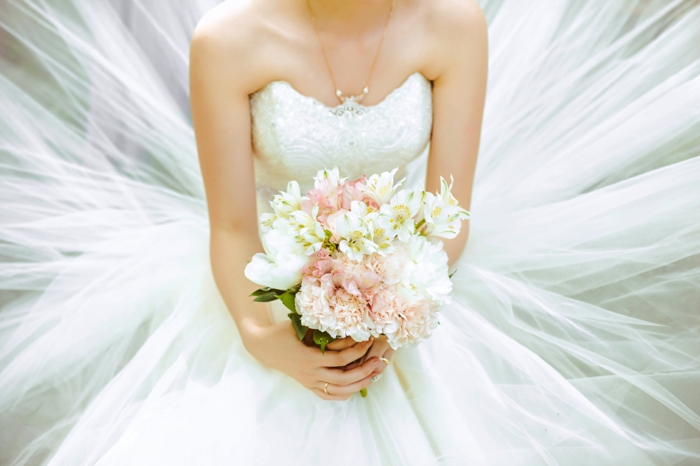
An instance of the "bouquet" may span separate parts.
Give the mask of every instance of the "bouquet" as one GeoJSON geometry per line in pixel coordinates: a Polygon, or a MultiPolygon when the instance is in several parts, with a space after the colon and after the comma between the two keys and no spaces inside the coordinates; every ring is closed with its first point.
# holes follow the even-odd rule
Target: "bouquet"
{"type": "Polygon", "coordinates": [[[441,177],[441,193],[435,194],[421,190],[398,189],[404,180],[394,183],[396,170],[351,181],[340,177],[337,169],[318,171],[313,188],[303,197],[297,182],[293,181],[271,201],[273,211],[260,217],[264,253],[257,253],[245,268],[246,277],[263,287],[252,294],[259,303],[279,299],[290,311],[289,315],[299,339],[304,339],[309,329],[313,329],[313,341],[324,351],[327,344],[338,338],[350,337],[359,342],[384,334],[392,348],[415,344],[429,337],[438,324],[438,311],[448,301],[452,286],[447,266],[448,259],[439,238],[453,238],[459,233],[462,220],[469,218],[469,213],[461,207],[451,193],[451,186],[441,177]]]}

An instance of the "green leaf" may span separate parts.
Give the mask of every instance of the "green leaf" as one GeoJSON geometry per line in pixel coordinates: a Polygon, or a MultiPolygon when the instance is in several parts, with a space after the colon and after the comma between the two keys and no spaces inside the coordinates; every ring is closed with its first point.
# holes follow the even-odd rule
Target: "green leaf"
{"type": "Polygon", "coordinates": [[[457,269],[453,272],[452,273],[451,275],[450,273],[448,277],[450,278],[450,279],[454,276],[457,271],[457,269]]]}
{"type": "Polygon", "coordinates": [[[295,293],[293,293],[289,290],[288,290],[281,294],[276,297],[281,300],[286,307],[293,312],[296,313],[295,300],[295,293]]]}
{"type": "Polygon", "coordinates": [[[278,298],[275,294],[275,293],[271,291],[265,294],[262,294],[256,297],[253,301],[256,302],[269,302],[273,301],[278,298]]]}
{"type": "Polygon", "coordinates": [[[269,293],[271,291],[270,288],[266,287],[256,290],[248,296],[258,296],[269,293]]]}
{"type": "Polygon", "coordinates": [[[296,313],[289,313],[288,316],[291,320],[296,333],[299,339],[303,340],[309,327],[302,325],[301,320],[301,315],[296,313]]]}
{"type": "Polygon", "coordinates": [[[327,333],[316,329],[313,334],[313,339],[316,344],[320,346],[322,353],[326,354],[325,353],[325,349],[326,345],[334,341],[334,338],[327,333]]]}
{"type": "Polygon", "coordinates": [[[363,398],[367,397],[368,393],[367,388],[363,388],[360,390],[360,394],[363,398]]]}

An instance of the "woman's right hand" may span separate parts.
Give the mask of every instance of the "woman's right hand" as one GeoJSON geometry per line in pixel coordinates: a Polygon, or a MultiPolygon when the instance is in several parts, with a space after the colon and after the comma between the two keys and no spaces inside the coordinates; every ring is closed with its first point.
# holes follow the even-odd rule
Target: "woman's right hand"
{"type": "Polygon", "coordinates": [[[372,345],[372,340],[356,343],[348,338],[331,343],[326,349],[324,355],[318,347],[306,345],[298,339],[290,321],[265,326],[253,325],[241,333],[247,350],[263,365],[274,368],[290,376],[324,400],[345,400],[354,394],[372,383],[372,374],[380,362],[379,358],[372,358],[349,370],[345,370],[345,366],[363,357],[372,345]],[[323,390],[327,383],[327,393],[323,390]]]}

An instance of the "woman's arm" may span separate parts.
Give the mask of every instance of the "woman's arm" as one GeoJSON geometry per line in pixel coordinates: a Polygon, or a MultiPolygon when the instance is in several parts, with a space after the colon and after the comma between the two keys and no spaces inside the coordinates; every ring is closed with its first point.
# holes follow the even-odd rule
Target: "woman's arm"
{"type": "MultiPolygon", "coordinates": [[[[469,209],[475,168],[477,158],[486,88],[488,43],[485,18],[478,5],[471,0],[465,2],[461,1],[437,1],[430,4],[427,30],[431,36],[436,38],[435,43],[429,48],[434,61],[431,65],[432,71],[437,70],[438,77],[433,80],[433,104],[434,114],[427,176],[426,189],[433,192],[440,191],[440,175],[449,182],[450,174],[454,176],[453,194],[464,208],[469,209]]],[[[450,266],[458,259],[465,246],[469,231],[468,222],[464,222],[460,234],[455,238],[444,242],[450,266]]],[[[384,337],[380,337],[367,354],[367,358],[384,356],[390,358],[393,352],[384,337]]],[[[380,364],[375,375],[386,369],[386,365],[380,364]]]]}
{"type": "Polygon", "coordinates": [[[211,231],[210,250],[212,271],[218,288],[229,311],[236,324],[246,349],[263,364],[286,373],[324,399],[344,399],[371,383],[369,376],[379,361],[375,359],[349,371],[337,368],[363,356],[372,342],[355,345],[340,344],[322,354],[318,348],[307,347],[298,340],[290,322],[274,324],[270,321],[264,304],[252,302],[249,294],[258,287],[245,277],[244,268],[251,257],[262,249],[258,234],[249,95],[268,79],[266,66],[262,59],[266,54],[258,48],[260,37],[256,37],[254,18],[221,18],[216,8],[200,21],[193,36],[190,53],[190,98],[199,159],[206,192],[211,231]],[[330,397],[323,392],[324,383],[329,382],[330,397]]]}
{"type": "MultiPolygon", "coordinates": [[[[482,11],[476,2],[470,0],[465,2],[436,2],[436,5],[443,5],[443,11],[436,9],[433,28],[438,34],[436,59],[439,75],[433,82],[433,103],[434,115],[427,175],[426,189],[432,192],[439,191],[439,181],[440,175],[449,182],[451,174],[454,178],[453,194],[463,208],[469,210],[480,139],[488,73],[488,40],[487,25],[482,11]]],[[[451,265],[459,258],[466,244],[469,232],[469,222],[465,221],[459,235],[455,239],[445,241],[445,248],[451,265]]]]}

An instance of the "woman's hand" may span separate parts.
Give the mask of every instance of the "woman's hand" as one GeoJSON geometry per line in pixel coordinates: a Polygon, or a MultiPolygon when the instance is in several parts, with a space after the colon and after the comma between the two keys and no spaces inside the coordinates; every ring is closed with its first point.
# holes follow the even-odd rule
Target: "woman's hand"
{"type": "Polygon", "coordinates": [[[267,326],[249,324],[241,333],[247,350],[262,364],[276,369],[290,376],[324,400],[345,400],[357,392],[371,384],[374,373],[383,363],[378,357],[365,357],[372,344],[372,340],[360,343],[350,342],[345,339],[332,342],[323,354],[318,347],[309,347],[299,340],[290,322],[283,322],[267,326]],[[363,359],[363,362],[350,369],[345,368],[354,361],[363,359]]]}
{"type": "MultiPolygon", "coordinates": [[[[346,370],[353,370],[368,361],[376,359],[381,361],[376,367],[370,376],[370,381],[373,377],[375,382],[381,376],[382,372],[387,368],[395,351],[388,343],[386,335],[382,335],[373,341],[372,345],[369,350],[361,360],[352,363],[346,367],[346,370]]],[[[346,340],[355,341],[349,338],[338,340],[332,343],[345,342],[346,340]]]]}

